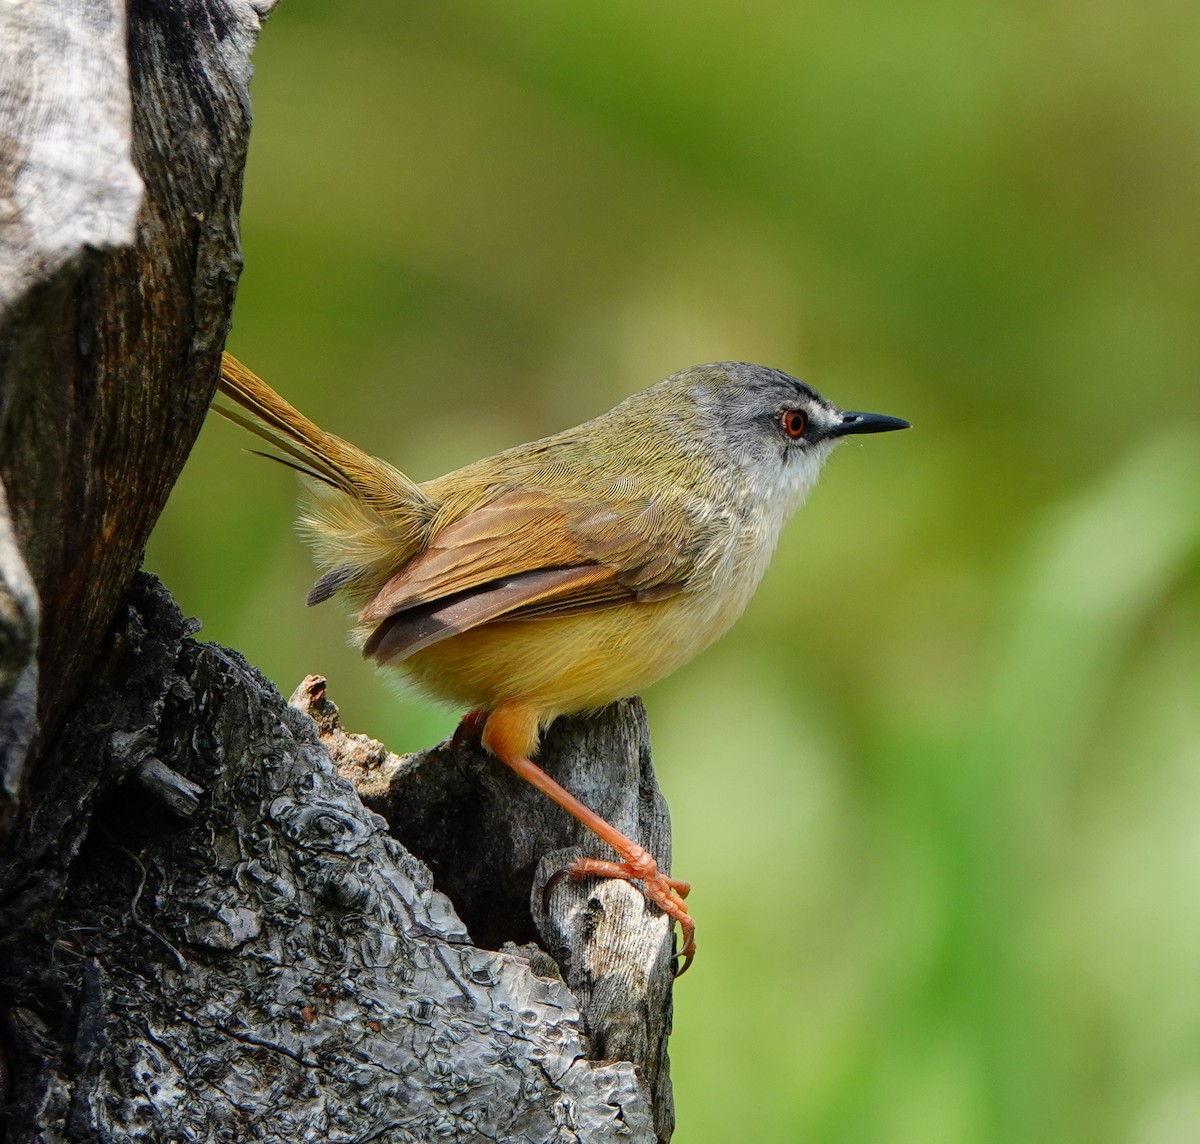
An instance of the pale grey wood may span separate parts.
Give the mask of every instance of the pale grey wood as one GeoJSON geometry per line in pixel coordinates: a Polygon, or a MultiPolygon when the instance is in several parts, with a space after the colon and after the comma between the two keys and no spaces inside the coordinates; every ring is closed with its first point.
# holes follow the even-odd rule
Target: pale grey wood
{"type": "Polygon", "coordinates": [[[125,47],[125,6],[117,0],[90,0],[86,3],[53,0],[0,3],[0,313],[12,307],[29,289],[50,278],[85,248],[104,249],[132,245],[143,192],[143,183],[133,163],[130,89],[125,47]]]}

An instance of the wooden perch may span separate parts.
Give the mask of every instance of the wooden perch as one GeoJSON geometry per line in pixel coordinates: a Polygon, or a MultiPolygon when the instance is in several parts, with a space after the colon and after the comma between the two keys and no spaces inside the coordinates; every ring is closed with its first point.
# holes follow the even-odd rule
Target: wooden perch
{"type": "MultiPolygon", "coordinates": [[[[600,854],[599,844],[584,827],[483,751],[477,742],[450,740],[435,749],[401,757],[364,736],[346,734],[321,677],[309,676],[293,695],[291,703],[314,718],[323,742],[342,774],[353,782],[365,804],[388,820],[392,834],[430,865],[438,887],[448,894],[475,940],[488,948],[536,942],[554,955],[584,1014],[595,1057],[637,1062],[650,1092],[658,1125],[670,1125],[673,1115],[666,1048],[671,1018],[671,923],[635,887],[618,880],[560,881],[546,900],[546,881],[578,856],[600,854]]],[[[638,840],[670,867],[670,820],[650,762],[648,725],[640,699],[619,701],[597,715],[559,718],[547,732],[538,760],[545,769],[625,833],[638,840]]]]}
{"type": "Polygon", "coordinates": [[[12,1068],[12,1139],[27,1139],[64,1117],[68,1138],[104,1140],[246,1138],[276,1141],[393,1139],[656,1140],[649,1104],[634,1063],[592,1061],[579,1009],[562,980],[532,971],[526,955],[477,949],[427,868],[399,844],[333,765],[313,726],[235,653],[194,642],[170,598],[152,578],[141,577],[126,600],[105,659],[96,666],[83,711],[66,729],[51,761],[62,772],[76,756],[106,757],[129,780],[95,795],[91,823],[56,905],[5,959],[6,1037],[12,1068]],[[151,745],[159,764],[201,788],[201,810],[185,822],[163,811],[159,798],[137,776],[151,745]]]}
{"type": "MultiPolygon", "coordinates": [[[[360,755],[312,685],[302,697],[326,738],[234,652],[198,643],[163,587],[135,571],[146,539],[198,431],[215,382],[239,269],[237,213],[249,123],[249,55],[269,3],[210,0],[124,6],[51,1],[0,7],[0,908],[0,1141],[249,1139],[284,1142],[475,1138],[546,1141],[667,1140],[673,1124],[665,1046],[670,1020],[670,926],[625,883],[561,883],[543,910],[542,886],[582,842],[574,822],[468,743],[413,756],[360,755]]],[[[560,720],[549,733],[542,761],[576,792],[669,864],[669,826],[650,766],[644,712],[630,700],[589,719],[560,720]]]]}

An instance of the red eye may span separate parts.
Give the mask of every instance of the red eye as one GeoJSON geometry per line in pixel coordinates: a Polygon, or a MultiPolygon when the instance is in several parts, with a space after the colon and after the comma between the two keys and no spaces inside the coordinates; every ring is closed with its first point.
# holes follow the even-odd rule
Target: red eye
{"type": "Polygon", "coordinates": [[[802,410],[784,410],[780,417],[780,422],[784,432],[790,439],[797,439],[802,437],[807,427],[808,421],[807,415],[802,410]]]}

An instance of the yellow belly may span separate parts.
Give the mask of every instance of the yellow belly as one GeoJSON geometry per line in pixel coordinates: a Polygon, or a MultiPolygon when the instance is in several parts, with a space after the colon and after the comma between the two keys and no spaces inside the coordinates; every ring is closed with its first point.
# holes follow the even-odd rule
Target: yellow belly
{"type": "Polygon", "coordinates": [[[397,665],[431,696],[468,708],[490,711],[504,703],[520,703],[538,712],[538,723],[544,728],[558,715],[598,708],[622,697],[636,694],[681,666],[721,636],[743,612],[769,562],[778,528],[764,528],[759,520],[750,520],[694,569],[692,583],[677,596],[650,603],[630,602],[574,616],[493,622],[429,646],[397,665]]]}
{"type": "Polygon", "coordinates": [[[684,595],[646,604],[632,603],[574,616],[491,623],[425,648],[399,666],[432,696],[471,708],[490,710],[506,702],[518,701],[537,707],[543,727],[560,714],[597,708],[624,696],[635,694],[667,675],[709,645],[734,621],[745,600],[726,598],[724,607],[714,607],[710,593],[684,595]]]}

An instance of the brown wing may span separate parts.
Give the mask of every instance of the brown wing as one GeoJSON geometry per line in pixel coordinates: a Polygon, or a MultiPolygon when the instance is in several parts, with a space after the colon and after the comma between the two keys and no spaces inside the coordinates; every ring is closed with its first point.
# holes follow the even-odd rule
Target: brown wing
{"type": "Polygon", "coordinates": [[[554,602],[582,593],[610,578],[612,572],[601,567],[585,565],[573,568],[531,571],[493,581],[485,587],[427,603],[409,607],[382,620],[364,645],[363,654],[382,663],[402,659],[430,645],[493,620],[514,618],[530,607],[536,608],[541,601],[553,607],[554,602]]]}
{"type": "Polygon", "coordinates": [[[568,503],[540,491],[514,490],[442,529],[426,550],[406,564],[363,609],[360,621],[375,628],[362,651],[380,661],[400,659],[441,640],[491,621],[561,616],[625,603],[661,599],[681,590],[695,561],[694,545],[679,541],[665,525],[665,515],[655,501],[627,499],[622,505],[568,503]]]}

